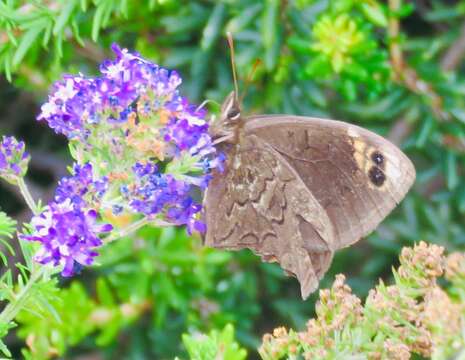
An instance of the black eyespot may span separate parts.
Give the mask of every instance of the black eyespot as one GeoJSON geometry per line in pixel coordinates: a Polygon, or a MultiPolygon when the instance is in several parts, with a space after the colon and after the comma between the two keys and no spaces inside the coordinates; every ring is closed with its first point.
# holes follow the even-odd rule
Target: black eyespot
{"type": "Polygon", "coordinates": [[[238,109],[232,108],[228,111],[227,115],[228,119],[232,119],[233,120],[237,119],[240,115],[240,111],[238,109]]]}
{"type": "Polygon", "coordinates": [[[377,151],[375,151],[371,154],[371,158],[374,163],[379,166],[383,164],[384,162],[384,155],[377,151]]]}
{"type": "Polygon", "coordinates": [[[383,171],[377,167],[376,166],[372,166],[374,167],[371,167],[368,173],[370,180],[375,186],[381,187],[384,183],[386,179],[386,177],[383,171]]]}

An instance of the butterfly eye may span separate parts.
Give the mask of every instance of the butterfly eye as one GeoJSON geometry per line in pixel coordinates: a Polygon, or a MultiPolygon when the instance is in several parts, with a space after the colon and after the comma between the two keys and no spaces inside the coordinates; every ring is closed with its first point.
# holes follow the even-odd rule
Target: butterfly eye
{"type": "Polygon", "coordinates": [[[237,109],[233,108],[229,110],[227,114],[227,118],[230,120],[237,120],[240,116],[240,111],[237,109]]]}

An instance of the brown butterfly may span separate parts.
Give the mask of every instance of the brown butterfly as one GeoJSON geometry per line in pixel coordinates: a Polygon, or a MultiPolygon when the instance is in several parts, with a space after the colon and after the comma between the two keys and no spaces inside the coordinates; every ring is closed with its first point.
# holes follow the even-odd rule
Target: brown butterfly
{"type": "MultiPolygon", "coordinates": [[[[235,250],[250,248],[266,262],[277,261],[287,273],[296,277],[300,283],[302,296],[305,300],[318,286],[318,282],[329,268],[335,251],[352,244],[373,231],[379,224],[405,196],[415,180],[415,169],[410,160],[394,145],[382,137],[360,127],[339,121],[290,115],[264,115],[245,117],[241,115],[236,84],[236,88],[223,103],[220,119],[212,124],[211,134],[217,143],[217,149],[227,156],[224,173],[215,172],[206,192],[204,200],[205,218],[207,229],[204,239],[206,245],[217,248],[235,250]]],[[[233,60],[232,40],[229,36],[232,55],[233,60]]],[[[233,73],[236,80],[234,65],[233,73]]]]}

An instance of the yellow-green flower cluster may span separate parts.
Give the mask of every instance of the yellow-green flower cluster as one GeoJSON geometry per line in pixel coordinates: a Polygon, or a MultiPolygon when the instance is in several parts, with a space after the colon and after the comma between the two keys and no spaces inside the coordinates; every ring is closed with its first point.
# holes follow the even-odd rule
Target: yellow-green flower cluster
{"type": "Polygon", "coordinates": [[[347,14],[342,14],[334,18],[328,15],[323,16],[315,25],[312,32],[315,40],[311,47],[315,51],[325,56],[330,64],[334,72],[339,73],[348,65],[353,63],[352,56],[358,52],[361,46],[367,40],[365,34],[359,30],[355,21],[351,19],[347,14]]]}

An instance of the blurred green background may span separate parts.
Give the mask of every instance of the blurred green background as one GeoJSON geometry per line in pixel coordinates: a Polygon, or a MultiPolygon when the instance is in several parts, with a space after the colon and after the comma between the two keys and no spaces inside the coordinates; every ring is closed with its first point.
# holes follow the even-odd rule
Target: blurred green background
{"type": "MultiPolygon", "coordinates": [[[[404,2],[400,0],[265,0],[184,1],[166,0],[80,0],[26,1],[2,0],[0,7],[0,133],[14,135],[25,140],[32,157],[28,178],[36,197],[49,200],[57,180],[65,174],[70,161],[65,140],[35,120],[40,105],[46,98],[49,87],[65,73],[95,74],[101,61],[111,56],[110,46],[114,41],[163,66],[179,70],[184,80],[182,91],[191,101],[199,103],[206,99],[221,102],[233,87],[226,31],[233,32],[240,90],[258,60],[259,65],[247,91],[243,105],[245,114],[286,113],[339,119],[371,129],[398,144],[414,162],[417,169],[417,182],[409,195],[372,235],[351,248],[340,251],[321,286],[329,286],[336,273],[343,272],[356,293],[362,296],[381,278],[388,277],[402,247],[420,240],[437,243],[451,250],[463,250],[465,242],[465,66],[465,0],[421,0],[404,2]]],[[[298,281],[284,276],[277,264],[263,264],[248,251],[228,253],[202,248],[199,238],[188,238],[184,230],[145,228],[137,234],[109,246],[102,251],[100,264],[61,284],[63,289],[51,298],[58,316],[37,317],[30,313],[21,314],[16,334],[6,340],[17,355],[39,360],[66,354],[67,358],[92,359],[167,359],[176,356],[187,357],[181,334],[222,329],[228,322],[234,325],[238,342],[248,349],[250,359],[258,358],[256,350],[263,334],[281,325],[300,329],[313,314],[315,295],[307,301],[301,301],[298,281]]],[[[27,221],[30,216],[13,187],[0,183],[0,208],[21,221],[27,221]]]]}

